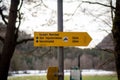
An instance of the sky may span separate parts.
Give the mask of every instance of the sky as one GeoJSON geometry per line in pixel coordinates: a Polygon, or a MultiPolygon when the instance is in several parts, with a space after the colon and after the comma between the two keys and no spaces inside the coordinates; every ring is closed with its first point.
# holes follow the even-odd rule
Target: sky
{"type": "MultiPolygon", "coordinates": [[[[96,46],[101,40],[111,32],[111,26],[110,9],[100,5],[91,4],[85,3],[81,3],[81,0],[64,0],[63,7],[63,11],[64,17],[63,15],[64,23],[63,21],[64,32],[86,32],[91,36],[92,40],[88,46],[85,48],[92,48],[96,46]]],[[[42,32],[56,32],[58,28],[57,21],[57,0],[43,0],[43,3],[38,0],[34,0],[34,2],[26,3],[25,1],[21,10],[21,13],[23,13],[22,18],[23,18],[22,21],[21,25],[20,30],[26,31],[28,34],[32,34],[32,36],[34,36],[33,34],[35,31],[42,32]]],[[[101,2],[106,4],[108,3],[107,0],[90,0],[93,1],[101,1],[101,2]]]]}

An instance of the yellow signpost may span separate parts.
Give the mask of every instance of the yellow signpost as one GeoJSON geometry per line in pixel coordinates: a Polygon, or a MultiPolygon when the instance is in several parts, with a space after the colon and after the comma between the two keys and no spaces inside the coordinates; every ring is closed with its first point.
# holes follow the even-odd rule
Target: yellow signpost
{"type": "Polygon", "coordinates": [[[34,46],[38,47],[39,46],[88,46],[90,42],[92,39],[87,32],[34,32],[34,46]]]}
{"type": "Polygon", "coordinates": [[[48,69],[47,76],[47,80],[58,80],[58,76],[56,75],[58,72],[58,67],[49,67],[48,69]]]}

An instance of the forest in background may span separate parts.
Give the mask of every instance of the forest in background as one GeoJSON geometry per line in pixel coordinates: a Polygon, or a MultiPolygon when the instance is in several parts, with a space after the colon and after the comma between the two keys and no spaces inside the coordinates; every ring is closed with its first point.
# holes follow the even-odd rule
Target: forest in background
{"type": "MultiPolygon", "coordinates": [[[[11,65],[10,70],[16,71],[17,70],[45,70],[50,66],[56,66],[58,65],[57,54],[57,48],[53,47],[49,48],[51,47],[44,47],[38,48],[33,51],[32,52],[33,48],[31,49],[28,47],[24,48],[20,50],[16,50],[15,53],[16,53],[13,57],[12,62],[11,60],[11,65]]],[[[64,50],[64,68],[66,69],[70,69],[70,68],[78,65],[78,55],[81,55],[80,60],[81,68],[84,69],[98,69],[111,70],[115,70],[115,66],[113,56],[113,54],[93,48],[94,49],[83,49],[72,47],[65,47],[64,50]]],[[[24,46],[30,45],[30,43],[26,44],[24,46]]]]}
{"type": "MultiPolygon", "coordinates": [[[[50,66],[56,66],[58,65],[57,54],[57,47],[34,47],[33,44],[34,44],[33,41],[29,41],[29,42],[24,43],[17,46],[13,57],[11,62],[10,69],[11,71],[24,70],[45,70],[50,66]]],[[[80,61],[81,69],[98,69],[111,70],[115,70],[114,56],[113,53],[111,53],[104,51],[101,50],[96,47],[97,48],[91,48],[83,49],[75,47],[64,47],[64,68],[66,69],[70,69],[70,68],[78,65],[78,57],[80,54],[80,61]]],[[[18,40],[25,38],[29,38],[32,36],[23,32],[19,32],[19,38],[18,40]]],[[[0,35],[4,36],[4,35],[6,28],[2,23],[1,26],[1,30],[0,35]]],[[[0,52],[1,50],[3,45],[1,41],[0,44],[0,52]]],[[[98,46],[100,45],[102,48],[101,44],[103,43],[97,45],[98,46]]],[[[109,42],[108,38],[107,39],[109,42]]],[[[105,46],[104,44],[103,46],[105,46]]]]}

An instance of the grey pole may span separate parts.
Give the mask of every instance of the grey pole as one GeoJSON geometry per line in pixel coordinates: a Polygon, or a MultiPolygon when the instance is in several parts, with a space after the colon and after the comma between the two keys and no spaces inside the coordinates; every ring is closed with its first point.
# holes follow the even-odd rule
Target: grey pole
{"type": "MultiPolygon", "coordinates": [[[[58,62],[59,66],[58,64],[59,69],[59,73],[58,80],[64,80],[64,51],[62,46],[58,48],[58,62]]],[[[58,32],[63,32],[63,0],[57,0],[57,8],[58,12],[57,10],[58,16],[58,32]]]]}
{"type": "Polygon", "coordinates": [[[78,67],[80,71],[80,80],[82,80],[82,76],[80,64],[80,53],[78,56],[78,67]]]}
{"type": "Polygon", "coordinates": [[[80,70],[80,53],[78,56],[78,67],[80,70]]]}

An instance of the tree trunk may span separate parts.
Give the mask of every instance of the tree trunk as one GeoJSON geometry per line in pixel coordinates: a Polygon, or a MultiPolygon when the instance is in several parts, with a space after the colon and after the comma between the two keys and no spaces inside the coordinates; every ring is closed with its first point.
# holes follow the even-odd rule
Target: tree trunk
{"type": "Polygon", "coordinates": [[[120,80],[120,0],[116,0],[116,5],[115,18],[114,19],[112,31],[114,40],[115,47],[114,51],[115,49],[115,54],[114,52],[115,55],[116,67],[117,72],[118,80],[120,80]]]}
{"type": "Polygon", "coordinates": [[[9,16],[7,30],[5,38],[5,42],[3,47],[0,61],[0,80],[7,80],[8,73],[11,59],[13,55],[15,49],[16,43],[16,39],[15,34],[16,28],[15,27],[17,15],[17,9],[19,4],[19,0],[11,0],[11,3],[9,16]]]}

